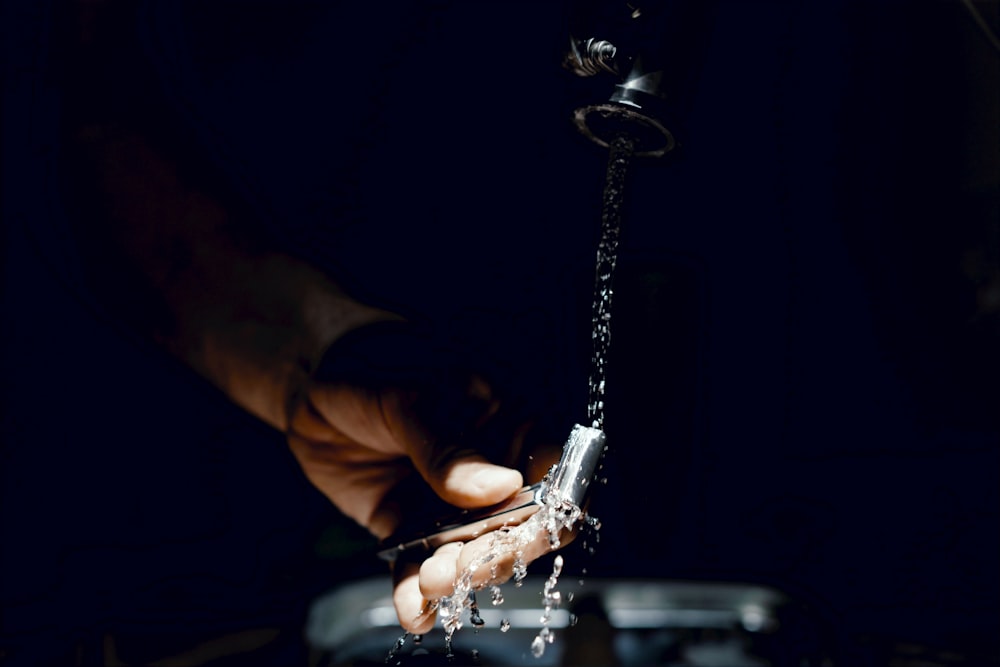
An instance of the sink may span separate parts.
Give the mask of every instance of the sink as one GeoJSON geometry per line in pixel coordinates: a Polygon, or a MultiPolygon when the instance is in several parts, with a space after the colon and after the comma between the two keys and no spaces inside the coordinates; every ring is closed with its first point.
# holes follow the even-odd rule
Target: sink
{"type": "Polygon", "coordinates": [[[563,665],[605,665],[755,667],[766,665],[831,665],[828,648],[819,644],[817,632],[803,632],[802,615],[787,594],[769,587],[742,582],[588,578],[572,580],[563,577],[558,586],[565,602],[553,612],[549,625],[556,638],[538,658],[532,654],[531,644],[541,628],[541,594],[545,577],[527,576],[519,587],[509,582],[502,587],[504,602],[492,607],[488,593],[478,596],[484,626],[476,629],[468,621],[454,634],[451,659],[447,655],[444,633],[439,625],[422,638],[409,638],[387,664],[388,654],[402,634],[391,601],[391,583],[388,577],[376,577],[343,585],[314,600],[305,635],[323,667],[396,664],[489,665],[529,665],[540,667],[563,665]]]}

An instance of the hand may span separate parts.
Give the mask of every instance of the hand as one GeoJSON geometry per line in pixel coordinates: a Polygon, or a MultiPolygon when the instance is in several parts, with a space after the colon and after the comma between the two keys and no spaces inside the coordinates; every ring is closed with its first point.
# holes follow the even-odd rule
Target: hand
{"type": "MultiPolygon", "coordinates": [[[[511,467],[523,456],[531,420],[511,420],[485,380],[457,368],[445,351],[395,322],[363,328],[333,346],[327,361],[290,408],[288,440],[306,475],[339,509],[381,539],[390,535],[407,515],[402,508],[420,506],[414,497],[401,497],[415,473],[441,499],[458,508],[475,509],[499,503],[518,492],[525,483],[521,473],[511,467]],[[477,447],[485,441],[500,442],[490,461],[477,447]]],[[[423,563],[397,563],[394,568],[394,602],[402,627],[412,633],[428,632],[436,621],[426,602],[452,593],[457,574],[488,546],[489,534],[466,543],[445,545],[423,563]]],[[[534,448],[525,472],[536,482],[558,458],[558,447],[534,448]]],[[[501,559],[495,572],[477,572],[476,587],[503,582],[512,576],[513,558],[501,559]]],[[[523,560],[528,563],[550,550],[547,535],[542,535],[525,549],[523,560]]]]}
{"type": "MultiPolygon", "coordinates": [[[[507,419],[510,407],[501,405],[486,382],[462,371],[428,338],[379,323],[396,316],[353,300],[321,269],[271,247],[272,238],[258,235],[227,206],[228,188],[209,179],[187,177],[202,158],[179,147],[172,139],[178,131],[168,105],[136,82],[156,81],[134,48],[132,3],[115,0],[87,0],[66,6],[69,36],[65,67],[67,141],[80,165],[77,182],[99,211],[85,217],[88,237],[97,231],[112,264],[101,257],[101,267],[121,265],[124,277],[108,281],[112,302],[134,302],[133,289],[150,289],[143,301],[156,306],[129,314],[142,316],[136,325],[219,388],[237,404],[288,435],[290,446],[310,480],[341,509],[379,538],[387,536],[418,505],[405,487],[416,478],[450,505],[471,509],[492,505],[516,493],[524,481],[514,466],[525,456],[524,440],[530,423],[507,419]],[[481,445],[486,439],[501,443],[485,455],[481,445]]],[[[484,543],[476,540],[460,549],[452,545],[420,566],[396,566],[396,608],[404,627],[415,632],[431,628],[434,617],[419,616],[425,601],[449,594],[457,572],[484,543]]],[[[530,481],[538,481],[559,454],[534,452],[534,467],[524,467],[530,481]]],[[[547,549],[547,544],[525,554],[525,561],[547,549]]],[[[510,563],[500,577],[510,577],[510,563]]]]}

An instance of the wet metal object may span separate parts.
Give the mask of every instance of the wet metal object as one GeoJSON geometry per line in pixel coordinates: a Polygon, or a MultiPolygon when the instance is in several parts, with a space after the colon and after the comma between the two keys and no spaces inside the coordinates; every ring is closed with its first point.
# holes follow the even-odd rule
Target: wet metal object
{"type": "Polygon", "coordinates": [[[557,501],[569,502],[579,507],[583,506],[589,486],[593,479],[606,445],[605,434],[600,429],[575,425],[564,447],[561,459],[550,474],[548,483],[542,482],[546,493],[554,494],[557,501]]]}
{"type": "Polygon", "coordinates": [[[525,487],[512,498],[498,505],[478,511],[465,511],[436,521],[428,529],[407,535],[392,536],[383,541],[379,556],[388,561],[394,561],[404,552],[425,552],[454,541],[467,541],[502,527],[517,525],[526,520],[548,501],[568,502],[582,508],[607,442],[604,433],[600,429],[575,425],[565,445],[560,459],[543,481],[525,487]]]}
{"type": "Polygon", "coordinates": [[[616,136],[626,136],[634,141],[633,155],[640,157],[660,157],[675,148],[675,139],[660,119],[665,116],[665,95],[662,89],[662,70],[646,71],[641,58],[637,58],[626,78],[615,86],[612,94],[606,103],[582,107],[575,111],[573,120],[579,130],[587,137],[604,148],[608,148],[616,136]]]}
{"type": "Polygon", "coordinates": [[[675,140],[672,134],[661,122],[639,110],[631,108],[620,103],[610,102],[605,104],[593,105],[577,109],[574,113],[573,121],[582,134],[604,148],[608,148],[615,137],[622,135],[632,138],[635,142],[634,155],[640,157],[661,157],[675,147],[675,140]]]}
{"type": "Polygon", "coordinates": [[[593,38],[579,41],[571,39],[570,51],[565,58],[565,66],[579,76],[585,77],[592,76],[602,72],[607,72],[613,74],[618,74],[615,58],[617,54],[617,48],[607,40],[597,40],[593,38]]]}
{"type": "Polygon", "coordinates": [[[661,43],[666,37],[661,32],[663,10],[655,5],[643,8],[631,3],[595,3],[579,2],[578,10],[589,18],[589,24],[576,27],[595,34],[584,39],[570,38],[571,48],[565,59],[565,66],[577,76],[589,77],[604,73],[612,75],[619,80],[606,102],[582,107],[575,111],[573,121],[582,134],[606,149],[616,136],[627,135],[636,141],[635,156],[660,157],[675,147],[674,137],[664,124],[667,102],[665,68],[670,61],[661,43]]]}

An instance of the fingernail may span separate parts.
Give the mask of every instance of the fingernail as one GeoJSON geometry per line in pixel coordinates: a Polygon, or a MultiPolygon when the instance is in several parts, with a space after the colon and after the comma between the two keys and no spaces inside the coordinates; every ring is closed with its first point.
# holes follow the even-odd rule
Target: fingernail
{"type": "Polygon", "coordinates": [[[521,475],[517,471],[507,468],[496,466],[489,466],[477,471],[473,476],[471,481],[475,487],[483,491],[504,490],[515,490],[521,486],[521,475]]]}

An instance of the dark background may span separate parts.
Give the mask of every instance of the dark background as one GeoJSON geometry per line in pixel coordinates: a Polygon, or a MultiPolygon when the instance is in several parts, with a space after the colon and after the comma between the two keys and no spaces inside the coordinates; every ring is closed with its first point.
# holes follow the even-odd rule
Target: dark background
{"type": "MultiPolygon", "coordinates": [[[[846,648],[876,663],[907,642],[995,660],[998,620],[998,438],[1000,310],[1000,59],[959,1],[730,1],[715,3],[704,25],[680,32],[670,121],[681,146],[660,162],[635,161],[630,177],[616,290],[606,429],[612,448],[595,512],[603,519],[602,545],[586,565],[591,575],[746,581],[771,585],[806,603],[846,648]]],[[[362,298],[438,324],[506,390],[544,407],[565,428],[585,418],[590,295],[606,154],[577,134],[568,118],[576,107],[606,100],[611,80],[578,80],[560,67],[571,3],[146,3],[131,28],[144,59],[134,67],[185,133],[190,158],[225,182],[277,243],[322,265],[362,298]]],[[[120,322],[125,318],[83,285],[94,256],[81,251],[78,215],[62,193],[72,174],[60,158],[60,45],[53,5],[10,0],[4,3],[2,601],[0,664],[97,664],[108,643],[169,655],[213,638],[251,636],[270,646],[272,665],[293,654],[309,600],[343,580],[383,571],[365,534],[338,515],[304,479],[282,441],[120,322]]],[[[1000,24],[997,2],[975,3],[995,28],[1000,24]]]]}

